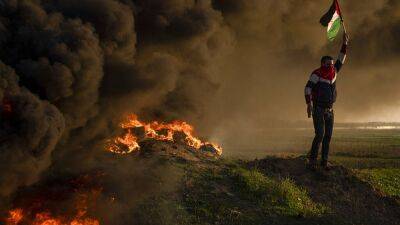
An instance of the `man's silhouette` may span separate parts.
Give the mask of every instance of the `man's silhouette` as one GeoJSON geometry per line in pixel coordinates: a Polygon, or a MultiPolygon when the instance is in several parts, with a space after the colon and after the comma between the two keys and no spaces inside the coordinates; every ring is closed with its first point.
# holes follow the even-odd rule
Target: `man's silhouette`
{"type": "Polygon", "coordinates": [[[321,166],[325,169],[329,169],[328,164],[329,145],[332,136],[334,120],[333,104],[336,99],[336,78],[346,58],[346,51],[348,42],[348,38],[346,34],[344,34],[342,47],[338,57],[335,63],[331,56],[323,56],[321,59],[321,67],[313,71],[305,87],[305,97],[307,105],[308,118],[312,115],[315,132],[315,136],[313,140],[309,157],[309,166],[312,170],[316,170],[316,165],[319,147],[322,141],[322,155],[321,166]]]}

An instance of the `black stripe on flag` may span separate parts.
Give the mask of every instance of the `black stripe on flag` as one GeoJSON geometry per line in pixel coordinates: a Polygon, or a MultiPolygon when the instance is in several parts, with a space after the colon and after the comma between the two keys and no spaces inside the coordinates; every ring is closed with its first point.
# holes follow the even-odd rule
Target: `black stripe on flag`
{"type": "Polygon", "coordinates": [[[327,27],[333,16],[336,10],[335,2],[334,0],[329,10],[321,17],[320,21],[321,25],[327,27]]]}

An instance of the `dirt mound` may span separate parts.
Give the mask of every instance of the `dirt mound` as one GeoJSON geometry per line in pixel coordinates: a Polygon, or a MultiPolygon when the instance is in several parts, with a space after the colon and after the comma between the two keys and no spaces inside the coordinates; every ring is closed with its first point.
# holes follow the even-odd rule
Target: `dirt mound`
{"type": "Polygon", "coordinates": [[[170,142],[171,141],[146,140],[139,143],[141,148],[141,150],[136,153],[138,156],[147,157],[161,156],[167,159],[176,159],[186,161],[199,161],[203,159],[212,159],[217,158],[220,156],[213,151],[208,151],[204,148],[198,149],[188,146],[186,144],[170,142]]]}
{"type": "Polygon", "coordinates": [[[373,188],[370,184],[363,181],[358,178],[353,171],[342,166],[332,166],[332,170],[327,172],[323,171],[312,172],[305,168],[306,159],[302,157],[296,158],[269,158],[253,161],[248,164],[251,168],[256,168],[266,174],[281,178],[290,178],[299,186],[305,188],[314,202],[320,203],[330,208],[334,217],[343,218],[347,222],[351,224],[400,224],[400,207],[399,200],[385,196],[381,193],[373,188]]]}
{"type": "Polygon", "coordinates": [[[107,160],[112,161],[118,159],[125,159],[129,161],[133,159],[142,160],[161,160],[175,162],[184,162],[188,163],[205,162],[205,163],[209,160],[219,159],[221,156],[217,151],[216,153],[215,148],[205,145],[197,149],[184,143],[176,141],[163,140],[149,139],[144,139],[138,142],[139,149],[131,152],[124,151],[118,152],[104,151],[104,156],[107,160]]]}

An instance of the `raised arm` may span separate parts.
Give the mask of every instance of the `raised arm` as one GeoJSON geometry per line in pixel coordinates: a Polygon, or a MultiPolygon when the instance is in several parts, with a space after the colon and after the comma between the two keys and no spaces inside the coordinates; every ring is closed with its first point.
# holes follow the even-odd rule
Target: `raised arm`
{"type": "Polygon", "coordinates": [[[334,66],[335,66],[336,72],[339,72],[345,61],[346,57],[347,48],[348,42],[348,37],[346,33],[344,33],[343,37],[343,41],[341,49],[337,59],[334,66]]]}

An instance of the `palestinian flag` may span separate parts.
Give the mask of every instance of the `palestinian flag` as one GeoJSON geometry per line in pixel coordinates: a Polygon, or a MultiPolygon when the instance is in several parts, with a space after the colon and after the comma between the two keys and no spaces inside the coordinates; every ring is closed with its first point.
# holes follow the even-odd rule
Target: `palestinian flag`
{"type": "Polygon", "coordinates": [[[332,42],[337,35],[339,31],[340,30],[342,17],[338,1],[334,0],[332,5],[327,13],[325,13],[320,20],[320,22],[323,26],[327,27],[327,35],[329,40],[332,42]]]}

